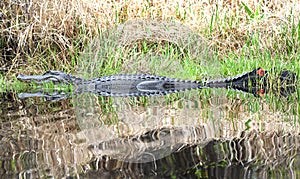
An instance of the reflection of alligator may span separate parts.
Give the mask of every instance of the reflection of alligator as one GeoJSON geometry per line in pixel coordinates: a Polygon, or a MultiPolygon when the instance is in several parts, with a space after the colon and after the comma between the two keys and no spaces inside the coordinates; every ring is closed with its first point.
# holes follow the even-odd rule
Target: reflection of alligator
{"type": "MultiPolygon", "coordinates": [[[[49,82],[51,81],[55,83],[59,82],[68,84],[70,83],[74,85],[75,89],[74,93],[77,94],[86,92],[90,92],[105,96],[150,96],[165,95],[170,93],[174,93],[186,90],[206,88],[223,88],[237,90],[254,94],[255,96],[260,95],[268,91],[272,88],[270,84],[271,84],[267,71],[263,70],[261,67],[250,72],[246,73],[240,75],[219,80],[214,80],[202,82],[185,80],[145,74],[130,74],[105,76],[88,80],[80,78],[58,71],[48,71],[42,75],[32,76],[19,75],[17,78],[23,81],[34,81],[39,84],[49,82]]],[[[282,96],[286,96],[291,93],[295,92],[296,74],[292,72],[284,70],[276,81],[280,81],[276,87],[282,96]]],[[[37,93],[29,94],[20,94],[21,97],[40,96],[48,96],[45,94],[37,93]]],[[[48,95],[54,97],[56,95],[48,95]]]]}

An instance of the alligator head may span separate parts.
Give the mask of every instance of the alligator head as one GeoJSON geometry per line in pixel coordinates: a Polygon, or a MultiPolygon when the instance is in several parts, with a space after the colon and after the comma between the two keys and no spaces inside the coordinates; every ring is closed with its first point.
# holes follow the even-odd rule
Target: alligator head
{"type": "Polygon", "coordinates": [[[28,75],[19,74],[17,77],[18,80],[25,81],[32,81],[38,84],[41,84],[49,82],[58,83],[64,83],[68,84],[73,83],[71,84],[78,83],[78,81],[82,81],[84,79],[78,78],[76,77],[60,71],[56,71],[50,70],[41,75],[32,75],[26,76],[28,75]]]}

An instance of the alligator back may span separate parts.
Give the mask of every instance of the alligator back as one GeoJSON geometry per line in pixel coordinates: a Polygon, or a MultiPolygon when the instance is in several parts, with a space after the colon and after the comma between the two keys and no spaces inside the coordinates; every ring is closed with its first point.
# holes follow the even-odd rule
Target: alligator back
{"type": "Polygon", "coordinates": [[[202,83],[197,81],[183,80],[177,79],[160,76],[156,76],[147,74],[120,74],[122,75],[102,76],[104,77],[94,79],[89,82],[95,84],[95,92],[103,96],[157,96],[169,94],[187,90],[202,88],[202,83]]]}

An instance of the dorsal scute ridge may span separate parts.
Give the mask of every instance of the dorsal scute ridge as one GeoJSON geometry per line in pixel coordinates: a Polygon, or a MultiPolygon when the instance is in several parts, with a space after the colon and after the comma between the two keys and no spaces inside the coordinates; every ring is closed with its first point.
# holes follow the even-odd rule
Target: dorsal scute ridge
{"type": "MultiPolygon", "coordinates": [[[[164,80],[162,79],[167,77],[153,76],[155,75],[143,74],[115,74],[117,75],[106,76],[102,76],[100,79],[100,81],[104,81],[119,80],[136,80],[140,79],[142,80],[147,79],[160,80],[164,80]]],[[[95,78],[98,79],[100,78],[95,78]]]]}
{"type": "Polygon", "coordinates": [[[169,82],[177,82],[194,83],[201,83],[198,81],[188,80],[184,80],[176,78],[170,78],[163,76],[158,76],[147,74],[118,74],[114,75],[108,76],[103,76],[100,78],[93,79],[95,80],[103,82],[115,80],[159,80],[169,82]]]}

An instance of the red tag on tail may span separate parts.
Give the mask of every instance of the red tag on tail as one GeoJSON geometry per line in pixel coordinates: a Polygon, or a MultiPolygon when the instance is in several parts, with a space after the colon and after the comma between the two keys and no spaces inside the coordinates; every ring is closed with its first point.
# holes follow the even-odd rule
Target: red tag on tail
{"type": "Polygon", "coordinates": [[[261,76],[261,77],[265,75],[265,69],[264,71],[261,67],[260,69],[258,69],[256,73],[260,76],[261,76]]]}

